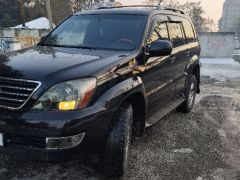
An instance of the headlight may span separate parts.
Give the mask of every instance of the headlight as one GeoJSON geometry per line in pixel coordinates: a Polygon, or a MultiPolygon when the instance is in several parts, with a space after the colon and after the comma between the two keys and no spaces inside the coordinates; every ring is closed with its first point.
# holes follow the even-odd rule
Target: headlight
{"type": "Polygon", "coordinates": [[[96,79],[94,78],[87,78],[85,79],[81,79],[64,82],[56,85],[52,87],[41,97],[40,98],[35,105],[34,104],[33,110],[56,110],[65,111],[81,109],[87,107],[88,104],[92,96],[96,86],[96,79]]]}

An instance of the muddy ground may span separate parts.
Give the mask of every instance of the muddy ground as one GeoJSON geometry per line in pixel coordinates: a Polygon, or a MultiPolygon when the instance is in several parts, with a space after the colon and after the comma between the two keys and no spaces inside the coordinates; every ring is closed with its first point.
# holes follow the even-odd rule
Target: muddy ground
{"type": "MultiPolygon", "coordinates": [[[[134,139],[130,156],[130,162],[128,175],[128,179],[135,180],[149,180],[169,179],[188,180],[192,179],[199,180],[225,180],[240,179],[240,64],[230,59],[202,59],[202,93],[197,98],[197,102],[191,114],[180,114],[174,111],[164,118],[151,128],[147,129],[144,136],[138,139],[134,139]]],[[[77,162],[67,163],[62,165],[30,162],[17,162],[8,157],[1,155],[0,162],[0,179],[37,179],[35,180],[46,179],[86,179],[93,180],[97,179],[98,173],[95,159],[81,163],[77,162]]]]}

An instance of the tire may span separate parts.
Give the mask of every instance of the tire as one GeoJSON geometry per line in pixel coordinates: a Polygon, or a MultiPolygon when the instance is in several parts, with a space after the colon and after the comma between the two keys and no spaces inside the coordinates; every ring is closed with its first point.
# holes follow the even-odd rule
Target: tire
{"type": "Polygon", "coordinates": [[[126,173],[128,165],[128,156],[129,148],[131,141],[132,134],[133,114],[133,110],[131,104],[127,103],[123,103],[120,107],[115,115],[114,115],[111,127],[107,137],[104,155],[103,156],[103,176],[109,178],[118,178],[123,177],[126,173]]]}
{"type": "Polygon", "coordinates": [[[177,109],[178,112],[186,113],[190,113],[194,105],[197,92],[197,79],[195,75],[192,76],[187,80],[184,94],[185,94],[185,100],[177,109]]]}

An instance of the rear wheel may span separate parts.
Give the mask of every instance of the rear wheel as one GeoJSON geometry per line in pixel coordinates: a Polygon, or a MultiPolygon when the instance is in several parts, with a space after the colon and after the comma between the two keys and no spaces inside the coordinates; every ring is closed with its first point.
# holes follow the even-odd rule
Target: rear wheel
{"type": "Polygon", "coordinates": [[[195,98],[197,93],[197,80],[195,75],[191,76],[188,80],[186,84],[185,93],[184,92],[185,96],[185,100],[177,109],[177,111],[185,113],[187,113],[191,112],[191,111],[193,107],[195,102],[195,98]]]}
{"type": "Polygon", "coordinates": [[[106,143],[105,151],[103,157],[103,170],[104,176],[109,178],[112,177],[123,177],[125,174],[127,170],[128,164],[128,158],[129,148],[131,140],[132,134],[133,112],[133,110],[131,104],[127,103],[123,103],[120,107],[116,114],[114,115],[112,124],[109,131],[106,143]]]}

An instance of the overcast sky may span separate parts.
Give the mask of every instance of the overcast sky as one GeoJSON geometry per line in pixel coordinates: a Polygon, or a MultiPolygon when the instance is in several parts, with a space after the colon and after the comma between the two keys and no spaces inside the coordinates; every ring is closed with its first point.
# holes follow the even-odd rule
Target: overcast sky
{"type": "MultiPolygon", "coordinates": [[[[224,0],[200,0],[201,2],[202,2],[202,5],[206,12],[205,16],[208,17],[213,18],[215,22],[216,26],[214,29],[217,30],[217,27],[218,21],[220,18],[222,14],[223,4],[224,0]]],[[[123,3],[123,5],[139,4],[143,4],[146,0],[115,0],[123,3]]],[[[189,1],[198,2],[199,0],[181,0],[178,1],[183,3],[189,1]]]]}

